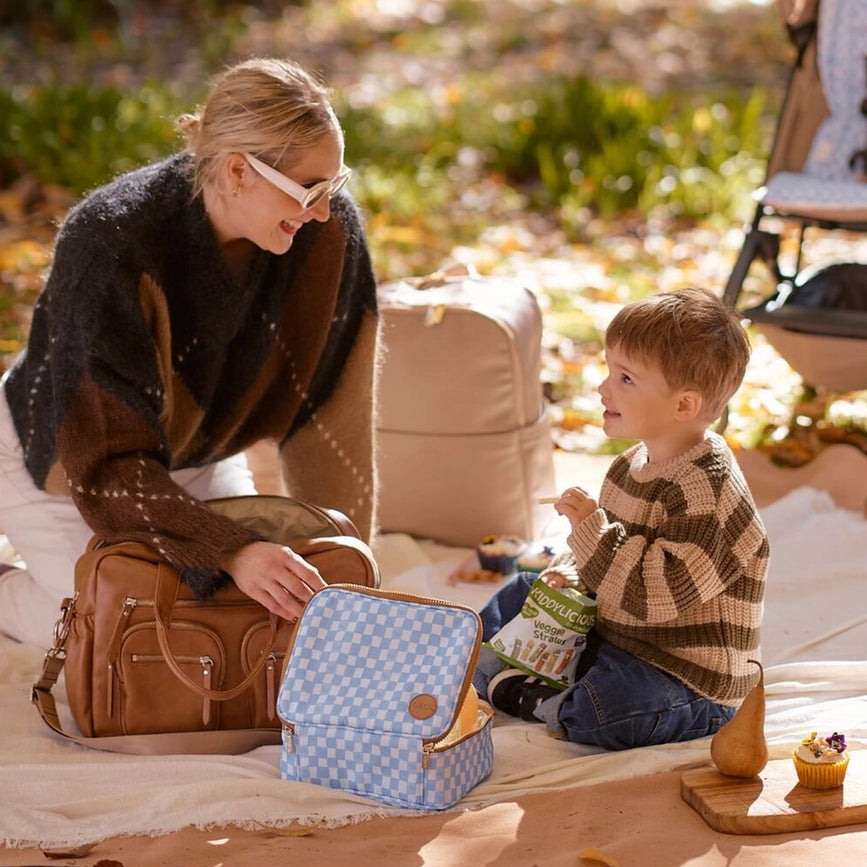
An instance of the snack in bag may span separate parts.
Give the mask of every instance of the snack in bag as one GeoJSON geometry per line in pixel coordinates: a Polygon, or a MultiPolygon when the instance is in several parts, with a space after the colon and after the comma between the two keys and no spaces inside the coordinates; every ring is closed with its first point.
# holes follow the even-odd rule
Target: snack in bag
{"type": "Polygon", "coordinates": [[[554,589],[539,578],[533,583],[519,614],[500,629],[485,645],[507,663],[562,689],[573,684],[578,661],[587,641],[587,634],[595,623],[597,602],[573,588],[554,589]]]}

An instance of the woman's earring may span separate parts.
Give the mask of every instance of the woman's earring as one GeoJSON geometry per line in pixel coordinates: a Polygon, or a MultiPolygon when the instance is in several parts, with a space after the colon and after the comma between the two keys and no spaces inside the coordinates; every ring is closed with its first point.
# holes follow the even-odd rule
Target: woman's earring
{"type": "Polygon", "coordinates": [[[240,196],[241,192],[241,188],[239,187],[235,187],[232,191],[232,195],[234,198],[238,198],[240,196]]]}

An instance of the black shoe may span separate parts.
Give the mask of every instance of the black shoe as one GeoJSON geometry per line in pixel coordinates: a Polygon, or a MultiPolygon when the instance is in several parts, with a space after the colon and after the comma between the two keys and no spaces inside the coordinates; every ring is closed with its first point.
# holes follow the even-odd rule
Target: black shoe
{"type": "Polygon", "coordinates": [[[532,713],[545,699],[557,694],[558,690],[550,686],[536,677],[527,675],[524,671],[517,669],[507,669],[492,677],[488,687],[488,699],[495,708],[525,721],[540,722],[532,713]]]}

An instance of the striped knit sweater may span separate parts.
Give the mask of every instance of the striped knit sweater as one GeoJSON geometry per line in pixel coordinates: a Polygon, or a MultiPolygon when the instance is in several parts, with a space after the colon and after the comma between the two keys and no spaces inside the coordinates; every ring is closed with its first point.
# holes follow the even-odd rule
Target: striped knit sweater
{"type": "Polygon", "coordinates": [[[191,197],[192,158],[183,154],[120,177],[87,197],[71,211],[58,234],[51,273],[35,308],[28,347],[8,374],[5,390],[28,469],[39,489],[72,497],[92,531],[109,540],[144,541],[175,566],[199,595],[208,596],[229,579],[218,567],[222,557],[256,538],[249,531],[207,509],[173,482],[168,471],[213,463],[266,438],[279,442],[285,479],[291,494],[343,510],[366,536],[374,523],[373,407],[378,323],[375,285],[359,214],[347,194],[333,199],[331,220],[306,224],[282,257],[256,248],[245,278],[239,283],[227,265],[200,199],[191,197]]]}
{"type": "Polygon", "coordinates": [[[602,638],[682,680],[698,694],[724,705],[738,705],[757,677],[746,661],[758,654],[762,604],[769,554],[768,539],[741,471],[724,439],[709,431],[702,443],[678,457],[650,464],[643,443],[633,447],[615,459],[602,485],[599,508],[576,527],[567,539],[570,551],[556,559],[549,568],[585,586],[596,595],[598,606],[596,629],[602,638]]]}

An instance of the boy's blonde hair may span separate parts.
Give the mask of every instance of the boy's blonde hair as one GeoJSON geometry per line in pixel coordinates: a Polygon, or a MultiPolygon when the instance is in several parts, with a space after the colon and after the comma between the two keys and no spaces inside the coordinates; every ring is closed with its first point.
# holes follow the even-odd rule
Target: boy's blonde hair
{"type": "Polygon", "coordinates": [[[743,380],[750,354],[750,347],[746,333],[736,313],[707,289],[689,288],[676,291],[656,294],[622,308],[610,323],[605,336],[605,347],[618,348],[626,355],[658,367],[671,389],[692,388],[701,394],[703,403],[702,416],[710,422],[719,417],[726,405],[743,380]]]}
{"type": "Polygon", "coordinates": [[[339,123],[330,104],[330,89],[297,64],[286,59],[258,58],[242,62],[226,70],[215,79],[204,105],[194,114],[181,115],[177,122],[186,139],[186,149],[195,156],[194,194],[198,194],[217,177],[221,158],[230,153],[250,153],[275,168],[286,159],[283,169],[291,167],[293,151],[313,146],[325,133],[332,132],[342,135],[339,123]]]}

